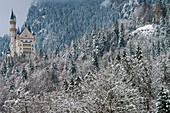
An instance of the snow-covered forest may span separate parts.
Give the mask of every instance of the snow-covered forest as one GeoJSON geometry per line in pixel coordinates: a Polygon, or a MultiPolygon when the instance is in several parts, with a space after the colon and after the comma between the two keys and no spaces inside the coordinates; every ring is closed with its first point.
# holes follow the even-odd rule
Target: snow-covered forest
{"type": "MultiPolygon", "coordinates": [[[[89,113],[93,112],[102,113],[145,113],[149,112],[168,113],[170,112],[170,29],[170,0],[163,1],[155,0],[131,0],[127,1],[121,0],[91,0],[88,2],[81,1],[67,2],[57,2],[45,0],[33,3],[29,11],[26,24],[31,24],[32,31],[34,31],[39,39],[37,41],[37,53],[33,58],[29,58],[24,55],[15,57],[6,57],[0,59],[0,111],[7,113],[56,113],[60,112],[81,113],[89,113]],[[85,8],[87,12],[82,12],[85,8]]],[[[9,47],[3,47],[7,49],[9,47]]]]}

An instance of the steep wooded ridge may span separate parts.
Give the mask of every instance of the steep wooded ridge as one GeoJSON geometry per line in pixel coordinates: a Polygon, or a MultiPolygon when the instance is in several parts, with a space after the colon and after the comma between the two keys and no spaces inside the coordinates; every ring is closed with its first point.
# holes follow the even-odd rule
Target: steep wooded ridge
{"type": "MultiPolygon", "coordinates": [[[[166,113],[170,113],[170,95],[169,91],[170,87],[170,23],[169,4],[160,2],[152,4],[150,0],[151,5],[145,1],[140,3],[136,1],[133,1],[139,5],[130,12],[128,18],[122,16],[123,19],[116,20],[112,23],[105,26],[98,27],[98,22],[93,26],[92,24],[92,30],[87,31],[82,37],[72,40],[70,46],[65,46],[65,49],[60,50],[59,45],[53,47],[55,48],[53,52],[48,54],[40,49],[37,55],[32,59],[27,58],[23,55],[19,57],[8,57],[4,59],[0,59],[1,70],[0,77],[0,107],[0,111],[10,113],[27,112],[25,113],[34,112],[38,113],[49,112],[64,112],[85,113],[87,112],[120,113],[128,112],[133,113],[161,112],[166,113]]],[[[108,6],[113,2],[101,2],[100,5],[108,6]]],[[[116,5],[123,2],[119,1],[113,1],[116,5]]],[[[114,7],[111,4],[110,7],[114,7]]]]}
{"type": "Polygon", "coordinates": [[[89,33],[93,28],[93,26],[96,26],[97,28],[101,28],[106,25],[107,26],[111,27],[113,25],[115,18],[128,18],[129,15],[139,3],[135,1],[131,0],[130,1],[111,0],[113,1],[106,0],[110,2],[107,4],[103,3],[104,0],[72,0],[68,2],[66,2],[67,0],[65,1],[47,1],[35,3],[30,7],[27,20],[26,21],[27,24],[31,26],[32,30],[36,33],[37,39],[37,48],[42,48],[44,52],[48,52],[49,53],[53,51],[56,45],[57,45],[62,48],[70,44],[73,39],[76,39],[82,37],[86,32],[89,33]]]}

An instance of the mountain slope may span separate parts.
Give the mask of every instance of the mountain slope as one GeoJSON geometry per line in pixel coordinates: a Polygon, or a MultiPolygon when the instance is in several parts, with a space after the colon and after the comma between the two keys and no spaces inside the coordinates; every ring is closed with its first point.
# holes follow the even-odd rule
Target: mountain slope
{"type": "Polygon", "coordinates": [[[121,9],[127,1],[115,6],[114,3],[112,3],[106,7],[101,6],[103,0],[87,0],[89,1],[71,2],[59,2],[55,1],[45,2],[39,2],[32,5],[29,10],[28,17],[26,23],[31,26],[32,30],[36,33],[37,39],[37,48],[41,48],[46,52],[50,52],[54,49],[56,45],[60,46],[61,48],[65,47],[66,44],[70,44],[73,39],[76,39],[81,37],[87,32],[89,33],[93,28],[93,26],[96,26],[97,28],[101,28],[105,25],[110,27],[113,25],[115,18],[119,18],[122,14],[127,16],[123,16],[127,18],[130,13],[134,8],[135,6],[137,6],[132,3],[128,5],[127,3],[126,8],[131,6],[131,10],[127,10],[121,13],[121,9]]]}
{"type": "MultiPolygon", "coordinates": [[[[55,1],[51,0],[53,1],[43,1],[32,4],[32,5],[29,10],[28,16],[26,22],[26,24],[30,25],[32,29],[36,34],[37,38],[37,48],[41,48],[46,52],[52,52],[54,49],[56,45],[57,45],[62,48],[70,44],[72,40],[82,37],[86,32],[88,33],[92,30],[94,25],[95,26],[101,29],[105,25],[109,27],[113,25],[115,19],[122,18],[128,19],[130,14],[134,11],[135,7],[139,5],[141,3],[137,0],[131,0],[127,1],[117,0],[83,0],[61,1],[55,1]]],[[[152,0],[149,4],[153,4],[156,0],[152,0]]],[[[147,0],[148,2],[151,0],[147,0]]]]}

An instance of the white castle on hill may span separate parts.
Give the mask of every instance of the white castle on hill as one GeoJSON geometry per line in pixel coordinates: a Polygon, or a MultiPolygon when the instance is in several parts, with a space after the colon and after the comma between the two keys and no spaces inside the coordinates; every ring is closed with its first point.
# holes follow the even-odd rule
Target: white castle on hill
{"type": "Polygon", "coordinates": [[[26,27],[25,25],[25,27],[20,33],[20,31],[16,29],[16,17],[13,12],[13,9],[12,12],[10,20],[10,36],[11,40],[10,47],[10,54],[12,57],[17,56],[21,56],[19,55],[25,54],[27,56],[33,56],[35,53],[35,35],[32,33],[31,32],[30,27],[26,27]]]}

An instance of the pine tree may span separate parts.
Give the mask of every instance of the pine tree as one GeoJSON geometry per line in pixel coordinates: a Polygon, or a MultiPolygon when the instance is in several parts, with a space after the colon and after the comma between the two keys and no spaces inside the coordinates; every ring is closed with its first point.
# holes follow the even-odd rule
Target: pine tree
{"type": "Polygon", "coordinates": [[[155,45],[156,44],[152,43],[152,57],[154,60],[156,56],[155,49],[155,45]]]}
{"type": "Polygon", "coordinates": [[[92,37],[93,36],[97,35],[96,25],[94,25],[92,33],[92,37]]]}
{"type": "Polygon", "coordinates": [[[43,58],[43,52],[41,48],[39,51],[39,58],[43,58]]]}
{"type": "Polygon", "coordinates": [[[28,77],[27,74],[27,70],[26,72],[25,67],[23,67],[22,72],[22,77],[24,82],[28,77]]]}
{"type": "Polygon", "coordinates": [[[77,76],[75,80],[75,85],[78,86],[79,86],[79,85],[81,82],[81,80],[79,76],[77,76]]]}
{"type": "Polygon", "coordinates": [[[69,84],[67,80],[64,80],[63,86],[66,92],[68,90],[69,86],[69,84]]]}
{"type": "Polygon", "coordinates": [[[158,39],[157,46],[157,56],[160,56],[161,51],[160,46],[160,41],[158,39]]]}
{"type": "Polygon", "coordinates": [[[74,84],[74,79],[72,78],[69,85],[69,90],[73,90],[74,88],[75,82],[74,84]]]}
{"type": "Polygon", "coordinates": [[[141,48],[138,44],[136,53],[136,57],[139,61],[143,58],[141,48]]]}
{"type": "Polygon", "coordinates": [[[44,60],[48,60],[48,55],[46,54],[45,53],[44,60]]]}
{"type": "Polygon", "coordinates": [[[120,44],[119,42],[120,47],[125,47],[125,41],[123,37],[120,38],[120,44]]]}
{"type": "Polygon", "coordinates": [[[55,57],[59,54],[59,48],[60,47],[56,46],[54,54],[54,58],[55,57]]]}
{"type": "Polygon", "coordinates": [[[162,87],[162,88],[158,95],[157,109],[157,113],[170,113],[170,97],[169,90],[165,89],[162,87]]]}
{"type": "Polygon", "coordinates": [[[13,57],[11,57],[10,60],[11,67],[15,66],[14,65],[13,57]]]}
{"type": "Polygon", "coordinates": [[[71,67],[70,71],[72,74],[76,73],[76,66],[73,62],[72,60],[71,62],[71,67]]]}
{"type": "Polygon", "coordinates": [[[121,23],[120,30],[120,37],[121,37],[125,38],[124,37],[125,32],[123,23],[121,23]]]}
{"type": "Polygon", "coordinates": [[[6,62],[4,61],[1,68],[1,73],[4,77],[6,75],[7,71],[7,69],[6,62]]]}
{"type": "Polygon", "coordinates": [[[130,41],[129,48],[130,56],[133,56],[135,53],[132,47],[132,45],[130,41]]]}
{"type": "Polygon", "coordinates": [[[11,68],[10,58],[11,57],[7,58],[7,67],[10,68],[11,68]]]}
{"type": "Polygon", "coordinates": [[[25,54],[23,52],[21,55],[22,58],[25,58],[25,54]]]}
{"type": "Polygon", "coordinates": [[[30,70],[34,70],[34,66],[31,60],[29,60],[29,66],[30,70]]]}
{"type": "Polygon", "coordinates": [[[119,52],[116,57],[117,62],[118,61],[122,61],[121,60],[120,52],[119,52]]]}
{"type": "Polygon", "coordinates": [[[55,74],[53,73],[55,72],[51,73],[51,81],[56,84],[60,83],[59,82],[58,76],[55,74]]]}
{"type": "Polygon", "coordinates": [[[94,66],[97,68],[99,68],[98,59],[96,53],[94,53],[93,56],[93,61],[92,61],[94,66]]]}
{"type": "Polygon", "coordinates": [[[162,16],[165,18],[167,14],[166,4],[164,3],[162,3],[161,8],[162,12],[162,16]]]}
{"type": "Polygon", "coordinates": [[[122,54],[123,58],[126,58],[127,54],[126,55],[126,50],[124,48],[123,52],[123,56],[122,54]]]}
{"type": "Polygon", "coordinates": [[[117,20],[116,18],[114,25],[114,31],[116,35],[115,40],[116,38],[116,44],[115,42],[116,46],[118,46],[119,40],[119,25],[117,20]]]}

